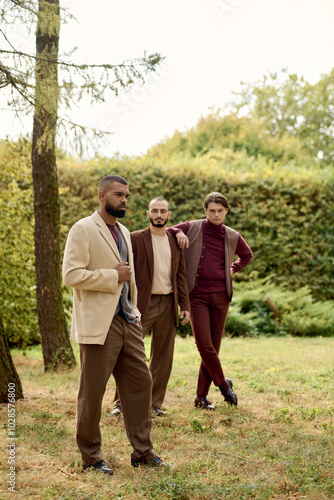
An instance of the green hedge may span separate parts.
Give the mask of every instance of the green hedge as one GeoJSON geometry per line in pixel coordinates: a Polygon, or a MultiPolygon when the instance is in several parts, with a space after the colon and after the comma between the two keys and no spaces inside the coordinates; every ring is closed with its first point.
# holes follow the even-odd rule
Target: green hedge
{"type": "MultiPolygon", "coordinates": [[[[222,191],[228,198],[231,206],[226,223],[242,233],[254,251],[254,260],[244,271],[236,275],[236,281],[249,289],[250,284],[271,276],[273,284],[293,291],[308,286],[314,300],[333,299],[334,214],[333,175],[331,170],[298,167],[292,163],[279,165],[265,159],[248,157],[245,153],[226,150],[211,152],[201,157],[171,156],[168,160],[148,155],[131,159],[107,159],[99,158],[86,162],[63,157],[58,162],[61,211],[61,246],[63,250],[69,229],[77,220],[90,214],[98,208],[97,185],[102,176],[113,173],[124,176],[129,181],[131,197],[124,222],[130,230],[146,227],[148,223],[146,213],[148,201],[155,196],[164,196],[170,201],[172,212],[172,223],[203,217],[202,201],[210,191],[222,191]]],[[[0,312],[8,338],[13,345],[24,346],[39,342],[35,295],[33,203],[29,143],[24,141],[20,144],[0,145],[1,180],[0,185],[2,192],[0,230],[1,259],[0,274],[1,307],[0,312]]],[[[294,334],[320,332],[306,310],[300,316],[297,311],[294,321],[283,329],[294,334]]],[[[71,311],[71,292],[64,287],[64,301],[69,319],[71,311]]],[[[272,332],[272,321],[261,313],[268,320],[266,326],[262,321],[261,332],[272,332]]],[[[231,309],[230,318],[236,317],[231,309]]],[[[239,333],[243,329],[239,321],[239,333]]]]}
{"type": "Polygon", "coordinates": [[[11,344],[23,346],[41,342],[38,329],[35,285],[33,191],[29,151],[29,143],[24,140],[16,144],[6,145],[0,143],[0,167],[1,171],[0,186],[1,191],[0,204],[1,217],[0,222],[0,312],[5,331],[11,344]]]}
{"type": "Polygon", "coordinates": [[[172,158],[170,164],[160,165],[148,157],[140,157],[133,160],[111,160],[99,159],[74,168],[72,163],[59,167],[59,180],[63,190],[61,198],[63,232],[62,237],[64,243],[67,230],[76,220],[90,214],[98,208],[97,185],[101,176],[113,173],[124,176],[130,184],[130,197],[127,214],[124,221],[130,231],[148,226],[146,211],[149,200],[156,196],[165,196],[170,202],[172,213],[171,224],[203,217],[202,201],[209,192],[220,191],[226,195],[230,203],[226,224],[240,231],[254,252],[253,262],[236,279],[245,281],[252,277],[264,278],[269,274],[274,276],[274,282],[286,285],[293,290],[308,285],[316,301],[334,298],[333,272],[334,240],[334,190],[333,176],[329,171],[319,170],[313,174],[293,166],[276,166],[266,161],[233,156],[230,160],[234,168],[229,169],[226,157],[212,163],[212,158],[172,158]]]}

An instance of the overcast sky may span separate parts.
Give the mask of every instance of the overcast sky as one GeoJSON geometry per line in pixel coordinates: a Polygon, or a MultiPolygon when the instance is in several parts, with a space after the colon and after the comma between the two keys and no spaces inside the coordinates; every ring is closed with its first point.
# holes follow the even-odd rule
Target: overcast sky
{"type": "MultiPolygon", "coordinates": [[[[147,53],[159,52],[166,57],[159,70],[159,75],[149,75],[146,84],[116,98],[110,98],[106,104],[77,110],[73,117],[90,126],[108,129],[114,131],[101,151],[104,156],[111,156],[117,152],[130,155],[144,153],[152,145],[173,134],[175,129],[184,130],[196,124],[201,115],[207,115],[211,106],[223,108],[231,100],[231,92],[240,90],[240,81],[255,81],[268,71],[275,72],[285,68],[314,82],[324,73],[329,72],[334,65],[334,0],[171,0],[163,2],[159,0],[123,0],[119,1],[101,0],[67,0],[60,5],[67,6],[77,19],[78,23],[72,22],[61,29],[61,50],[67,50],[72,46],[78,46],[76,60],[93,63],[108,62],[115,63],[147,53]]],[[[7,118],[0,123],[0,137],[14,131],[10,120],[7,118]]],[[[24,125],[29,129],[30,121],[24,125]]]]}

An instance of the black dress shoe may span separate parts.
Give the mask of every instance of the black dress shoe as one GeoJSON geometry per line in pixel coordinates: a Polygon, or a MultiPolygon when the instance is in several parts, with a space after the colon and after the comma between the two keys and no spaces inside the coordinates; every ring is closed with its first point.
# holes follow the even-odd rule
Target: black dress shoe
{"type": "Polygon", "coordinates": [[[233,383],[231,379],[229,378],[225,378],[225,380],[226,384],[230,386],[231,389],[233,387],[233,383]]]}
{"type": "Polygon", "coordinates": [[[197,394],[194,401],[195,407],[199,407],[203,409],[211,410],[215,410],[215,406],[208,400],[206,396],[199,396],[197,394]]]}
{"type": "Polygon", "coordinates": [[[89,469],[90,470],[94,469],[95,470],[110,476],[114,474],[113,473],[112,469],[109,468],[103,460],[100,461],[94,464],[88,465],[84,465],[83,469],[85,470],[89,469]]]}
{"type": "Polygon", "coordinates": [[[225,381],[228,388],[228,391],[224,393],[223,394],[226,402],[227,402],[231,405],[235,405],[236,407],[238,403],[238,399],[236,394],[235,393],[232,388],[233,387],[233,383],[231,379],[227,378],[225,378],[225,381]]]}
{"type": "Polygon", "coordinates": [[[115,405],[111,413],[114,416],[121,416],[122,414],[122,410],[121,406],[117,405],[115,405]]]}
{"type": "Polygon", "coordinates": [[[156,457],[149,459],[138,460],[131,458],[131,465],[136,468],[136,467],[140,467],[138,466],[143,465],[151,467],[163,467],[167,465],[166,463],[161,460],[157,455],[156,457]]]}
{"type": "Polygon", "coordinates": [[[163,411],[158,407],[152,407],[152,413],[153,413],[158,416],[163,416],[167,415],[167,413],[163,411]]]}

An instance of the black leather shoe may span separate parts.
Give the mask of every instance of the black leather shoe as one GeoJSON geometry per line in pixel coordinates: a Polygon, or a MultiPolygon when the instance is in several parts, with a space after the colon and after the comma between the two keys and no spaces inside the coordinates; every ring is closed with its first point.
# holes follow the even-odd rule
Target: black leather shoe
{"type": "Polygon", "coordinates": [[[163,467],[168,465],[162,461],[157,455],[155,458],[149,459],[138,460],[131,458],[131,465],[136,468],[136,467],[140,467],[138,466],[143,465],[151,467],[163,467]]]}
{"type": "Polygon", "coordinates": [[[232,387],[233,387],[233,383],[231,379],[227,378],[225,378],[225,381],[228,387],[228,389],[227,393],[223,394],[226,402],[227,402],[231,405],[233,405],[237,406],[238,402],[238,400],[237,396],[233,390],[232,387]]]}
{"type": "Polygon", "coordinates": [[[115,416],[119,416],[122,415],[122,411],[121,406],[117,405],[115,405],[111,413],[111,414],[115,416]]]}
{"type": "Polygon", "coordinates": [[[228,386],[230,386],[231,389],[233,387],[233,383],[231,379],[227,378],[225,378],[225,382],[226,382],[228,386]]]}
{"type": "Polygon", "coordinates": [[[197,396],[197,394],[194,401],[195,407],[199,407],[203,409],[211,410],[215,410],[215,406],[208,400],[206,396],[197,396]]]}
{"type": "Polygon", "coordinates": [[[84,465],[83,469],[85,470],[89,469],[90,470],[95,470],[110,476],[114,474],[113,473],[112,469],[109,468],[103,460],[91,465],[84,465]]]}
{"type": "Polygon", "coordinates": [[[153,413],[158,416],[163,416],[167,415],[167,413],[163,411],[158,407],[152,407],[152,413],[153,413]]]}

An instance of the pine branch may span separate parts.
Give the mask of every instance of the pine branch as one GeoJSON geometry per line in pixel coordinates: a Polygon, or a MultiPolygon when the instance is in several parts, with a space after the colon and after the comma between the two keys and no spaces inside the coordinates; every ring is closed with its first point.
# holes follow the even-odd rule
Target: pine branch
{"type": "MultiPolygon", "coordinates": [[[[149,67],[151,71],[155,71],[155,66],[163,61],[164,57],[157,53],[152,54],[147,57],[145,52],[143,58],[136,58],[132,60],[127,60],[123,63],[115,64],[104,63],[100,64],[80,64],[72,63],[60,60],[55,60],[47,56],[38,55],[38,61],[46,62],[60,66],[81,70],[86,70],[99,68],[109,70],[115,70],[116,68],[125,69],[130,69],[138,67],[147,66],[149,67]]],[[[12,51],[8,50],[0,49],[0,53],[16,56],[26,57],[35,60],[37,59],[36,55],[16,50],[11,44],[1,29],[0,31],[13,49],[12,51]]]]}

